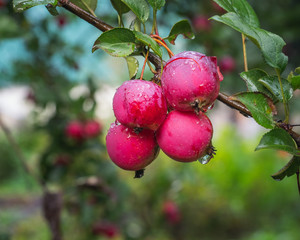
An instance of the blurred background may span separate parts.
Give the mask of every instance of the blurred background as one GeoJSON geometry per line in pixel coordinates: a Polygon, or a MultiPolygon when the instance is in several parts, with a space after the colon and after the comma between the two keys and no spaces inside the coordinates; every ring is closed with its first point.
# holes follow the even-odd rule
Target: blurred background
{"type": "MultiPolygon", "coordinates": [[[[122,170],[113,164],[106,153],[105,135],[114,118],[112,110],[112,98],[116,88],[129,78],[125,59],[112,57],[100,50],[92,54],[91,49],[94,42],[101,33],[89,24],[61,9],[56,17],[50,15],[44,6],[36,7],[23,13],[13,13],[10,0],[0,0],[0,122],[5,131],[0,132],[0,240],[42,240],[51,239],[51,232],[62,232],[63,239],[86,240],[93,239],[192,240],[200,239],[295,240],[300,239],[300,208],[295,175],[278,183],[269,177],[287,163],[291,156],[284,152],[266,150],[253,152],[265,130],[255,123],[253,119],[248,119],[218,102],[208,114],[214,126],[213,143],[217,150],[216,156],[206,166],[197,162],[185,164],[174,161],[160,152],[159,157],[146,169],[144,178],[134,179],[134,173],[122,170]],[[78,131],[78,126],[84,127],[88,137],[83,138],[78,131]],[[22,165],[22,160],[28,167],[29,175],[22,165]]],[[[218,57],[218,63],[225,78],[221,85],[221,91],[230,94],[246,90],[246,85],[239,76],[243,69],[242,47],[240,34],[219,23],[208,21],[211,16],[223,14],[223,10],[211,1],[193,1],[166,0],[166,6],[158,13],[158,24],[161,37],[167,36],[172,26],[181,19],[188,19],[192,25],[196,36],[194,40],[183,39],[181,35],[171,49],[175,54],[185,50],[193,50],[218,57]]],[[[285,76],[300,65],[300,2],[296,0],[277,0],[257,1],[251,0],[251,4],[259,17],[262,27],[283,37],[287,44],[283,51],[290,57],[285,76]]],[[[113,26],[117,26],[117,14],[108,0],[98,1],[97,16],[113,26]]],[[[251,42],[247,45],[249,68],[259,67],[271,72],[263,61],[259,52],[251,42]]],[[[299,90],[291,101],[291,123],[300,123],[299,90]]],[[[125,26],[129,25],[134,17],[130,12],[124,15],[125,26]]],[[[147,69],[144,79],[151,79],[151,72],[147,69]]],[[[141,71],[143,59],[139,58],[141,71]]],[[[166,51],[163,59],[168,60],[166,51]]],[[[151,29],[151,22],[146,28],[151,29]]]]}

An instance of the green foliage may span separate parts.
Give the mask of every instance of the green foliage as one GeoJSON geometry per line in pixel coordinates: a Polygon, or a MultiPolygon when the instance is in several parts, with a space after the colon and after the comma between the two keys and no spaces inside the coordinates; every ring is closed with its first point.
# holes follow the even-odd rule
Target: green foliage
{"type": "Polygon", "coordinates": [[[273,119],[273,112],[275,111],[275,107],[270,99],[266,96],[261,93],[255,92],[243,92],[245,93],[240,93],[233,96],[232,99],[240,101],[242,103],[248,108],[252,115],[255,121],[262,126],[270,129],[274,127],[275,125],[273,119]]]}
{"type": "Polygon", "coordinates": [[[127,57],[125,58],[127,63],[129,74],[129,78],[131,79],[135,78],[136,75],[138,71],[139,67],[139,63],[137,59],[133,57],[127,57]]]}
{"type": "Polygon", "coordinates": [[[165,0],[148,0],[149,4],[151,5],[154,10],[158,10],[162,8],[165,4],[165,0]]]}
{"type": "Polygon", "coordinates": [[[272,130],[265,134],[262,138],[259,144],[256,148],[256,150],[267,149],[275,149],[285,151],[295,155],[300,155],[300,151],[297,149],[297,145],[293,139],[285,130],[281,129],[272,129],[272,130]]]}
{"type": "Polygon", "coordinates": [[[216,3],[228,12],[233,12],[237,14],[242,20],[246,22],[250,25],[255,27],[259,27],[259,21],[257,16],[255,12],[249,3],[245,0],[214,0],[216,3]]]}
{"type": "MultiPolygon", "coordinates": [[[[239,75],[245,80],[247,87],[248,91],[253,92],[260,92],[265,94],[273,100],[275,100],[274,96],[273,95],[259,80],[264,77],[268,77],[268,74],[264,71],[260,69],[251,69],[251,70],[244,72],[243,72],[239,75]]],[[[275,80],[278,81],[278,79],[275,80]]]]}
{"type": "Polygon", "coordinates": [[[215,16],[211,18],[215,20],[223,23],[244,34],[260,49],[267,64],[274,68],[275,68],[283,72],[287,64],[288,58],[282,53],[282,49],[285,44],[283,39],[277,35],[257,27],[251,25],[238,16],[235,12],[230,12],[220,16],[215,16]]]}
{"type": "Polygon", "coordinates": [[[283,90],[283,94],[281,91],[280,82],[279,84],[278,77],[276,76],[265,76],[258,80],[263,85],[272,93],[275,98],[282,102],[287,101],[291,99],[293,95],[293,90],[290,83],[285,79],[281,79],[283,90]]]}
{"type": "Polygon", "coordinates": [[[162,55],[162,51],[160,47],[157,42],[152,39],[149,35],[141,33],[142,32],[134,31],[135,36],[137,40],[137,41],[141,42],[145,45],[152,49],[156,55],[157,54],[161,59],[162,55]]]}
{"type": "Polygon", "coordinates": [[[121,15],[130,11],[130,8],[126,7],[128,6],[126,5],[120,0],[111,0],[111,3],[114,8],[118,13],[121,17],[121,15]]]}
{"type": "Polygon", "coordinates": [[[300,89],[300,70],[299,70],[300,68],[299,67],[295,69],[295,75],[293,71],[288,75],[288,79],[287,79],[291,85],[293,89],[293,90],[300,89]]]}
{"type": "Polygon", "coordinates": [[[13,7],[16,12],[21,12],[35,6],[41,5],[45,5],[50,4],[55,5],[57,4],[57,0],[13,0],[13,7]]]}
{"type": "Polygon", "coordinates": [[[149,17],[150,11],[149,5],[148,4],[146,0],[141,0],[137,1],[133,0],[122,0],[123,3],[127,5],[130,9],[139,19],[142,23],[145,23],[149,17]]]}
{"type": "Polygon", "coordinates": [[[93,48],[93,52],[98,49],[100,48],[107,52],[108,53],[113,56],[120,57],[124,57],[129,55],[134,52],[135,46],[135,36],[133,32],[131,30],[123,28],[116,28],[109,31],[103,33],[95,42],[93,48]]]}
{"type": "Polygon", "coordinates": [[[300,157],[294,156],[284,167],[274,174],[272,176],[273,179],[278,180],[283,180],[286,176],[289,177],[297,173],[299,174],[300,162],[300,157]]]}
{"type": "Polygon", "coordinates": [[[194,39],[195,36],[192,30],[190,23],[186,20],[182,20],[178,22],[172,27],[172,28],[170,32],[168,38],[167,36],[168,41],[172,44],[175,44],[175,41],[178,35],[182,34],[185,37],[190,39],[194,39]]]}
{"type": "Polygon", "coordinates": [[[96,10],[97,6],[97,4],[98,0],[69,0],[73,3],[79,7],[83,9],[88,12],[91,12],[96,10]]]}

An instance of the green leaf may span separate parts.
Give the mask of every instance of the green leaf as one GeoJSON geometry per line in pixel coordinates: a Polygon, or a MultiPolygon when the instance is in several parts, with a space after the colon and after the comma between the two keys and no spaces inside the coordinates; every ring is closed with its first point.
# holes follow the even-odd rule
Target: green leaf
{"type": "Polygon", "coordinates": [[[105,32],[100,35],[100,36],[95,42],[93,46],[92,52],[93,52],[100,48],[107,52],[109,54],[113,56],[120,57],[125,57],[129,55],[134,51],[135,47],[135,36],[133,32],[131,30],[123,28],[115,28],[113,29],[105,32]]]}
{"type": "Polygon", "coordinates": [[[149,46],[154,52],[155,53],[161,58],[162,58],[162,51],[160,47],[157,42],[152,39],[149,35],[141,33],[142,32],[134,31],[135,36],[137,40],[141,42],[147,46],[149,46]]]}
{"type": "Polygon", "coordinates": [[[141,22],[136,16],[135,18],[130,24],[129,28],[130,30],[141,31],[141,22]]]}
{"type": "Polygon", "coordinates": [[[244,34],[260,49],[267,64],[276,69],[280,70],[281,73],[285,68],[287,64],[287,60],[288,60],[287,56],[282,53],[282,49],[285,44],[283,39],[277,35],[267,31],[251,25],[245,21],[234,12],[230,12],[225,14],[221,16],[215,16],[211,18],[215,20],[223,23],[244,34]]]}
{"type": "Polygon", "coordinates": [[[97,0],[69,0],[73,3],[79,7],[83,9],[88,12],[92,13],[92,11],[95,11],[97,7],[97,0]]]}
{"type": "Polygon", "coordinates": [[[148,0],[149,4],[151,5],[154,10],[158,10],[162,8],[165,4],[165,0],[148,0]]]}
{"type": "Polygon", "coordinates": [[[150,11],[149,5],[148,4],[146,0],[122,0],[131,10],[141,21],[141,22],[145,23],[149,17],[150,11]]]}
{"type": "Polygon", "coordinates": [[[170,32],[168,38],[167,36],[168,41],[172,44],[175,44],[175,41],[178,35],[181,34],[185,37],[191,39],[193,39],[195,36],[193,32],[190,23],[187,21],[189,20],[182,20],[178,22],[172,27],[172,28],[170,32]]]}
{"type": "Polygon", "coordinates": [[[111,0],[112,5],[114,8],[118,13],[118,15],[120,15],[121,17],[121,15],[130,11],[130,8],[120,0],[111,0]]]}
{"type": "Polygon", "coordinates": [[[299,155],[300,157],[300,152],[297,148],[297,146],[293,138],[284,130],[280,128],[276,129],[273,129],[264,135],[260,141],[259,145],[256,147],[255,152],[256,150],[267,149],[273,149],[285,151],[294,155],[299,155]]]}
{"type": "Polygon", "coordinates": [[[296,73],[299,74],[300,74],[300,67],[297,67],[295,70],[296,73]]]}
{"type": "Polygon", "coordinates": [[[294,156],[285,166],[276,173],[272,175],[272,178],[276,180],[280,181],[286,177],[286,176],[289,177],[293,175],[298,171],[299,171],[300,163],[300,157],[298,157],[294,156]]]}
{"type": "Polygon", "coordinates": [[[46,6],[46,7],[49,13],[53,16],[58,16],[59,14],[56,8],[56,6],[49,4],[47,5],[46,6]]]}
{"type": "Polygon", "coordinates": [[[250,25],[252,26],[259,27],[259,21],[257,16],[255,12],[249,3],[245,0],[214,0],[215,2],[228,12],[233,12],[235,13],[242,19],[250,25]]]}
{"type": "Polygon", "coordinates": [[[291,85],[293,89],[293,90],[300,89],[300,75],[296,75],[298,76],[293,76],[290,80],[291,85]]]}
{"type": "Polygon", "coordinates": [[[131,79],[135,78],[136,75],[138,71],[139,67],[139,63],[137,59],[133,57],[127,57],[125,58],[127,63],[129,74],[129,78],[131,79]]]}
{"type": "Polygon", "coordinates": [[[45,5],[50,4],[55,5],[57,4],[57,0],[13,0],[13,7],[14,11],[19,12],[25,11],[26,10],[32,7],[40,5],[45,5]]]}
{"type": "Polygon", "coordinates": [[[268,97],[261,93],[255,92],[244,92],[238,94],[231,97],[233,100],[237,100],[239,101],[248,108],[252,115],[255,121],[262,126],[270,129],[274,127],[275,125],[273,119],[273,112],[277,112],[276,111],[275,107],[272,102],[268,97]]]}
{"type": "Polygon", "coordinates": [[[240,76],[245,80],[247,87],[248,91],[254,92],[258,92],[269,93],[269,92],[258,80],[262,78],[263,77],[268,76],[268,74],[262,70],[260,69],[251,69],[253,70],[246,71],[241,73],[240,76]]]}
{"type": "MultiPolygon", "coordinates": [[[[280,101],[283,102],[283,98],[279,81],[277,76],[264,76],[266,77],[262,77],[259,81],[261,83],[280,101]]],[[[285,79],[281,79],[283,90],[283,91],[285,98],[287,101],[291,99],[293,95],[293,90],[290,83],[285,79]]]]}

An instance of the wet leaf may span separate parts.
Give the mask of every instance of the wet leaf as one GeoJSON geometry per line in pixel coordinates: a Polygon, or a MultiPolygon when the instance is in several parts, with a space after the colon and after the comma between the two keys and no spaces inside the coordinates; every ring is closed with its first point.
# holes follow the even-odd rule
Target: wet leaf
{"type": "Polygon", "coordinates": [[[294,156],[284,167],[274,174],[273,173],[272,178],[279,181],[283,180],[286,176],[289,177],[293,175],[298,171],[299,171],[300,163],[300,157],[298,157],[294,156]]]}
{"type": "MultiPolygon", "coordinates": [[[[260,79],[259,82],[265,86],[279,101],[283,102],[283,96],[281,90],[280,84],[277,76],[265,76],[260,79]]],[[[285,79],[281,79],[283,89],[283,93],[287,101],[291,99],[293,95],[293,90],[290,83],[285,79]]]]}
{"type": "Polygon", "coordinates": [[[141,22],[145,23],[149,17],[150,11],[149,5],[148,4],[146,0],[137,0],[139,1],[133,0],[122,0],[123,3],[127,5],[130,9],[141,21],[141,22]]]}
{"type": "Polygon", "coordinates": [[[133,57],[126,57],[127,67],[128,65],[129,77],[131,79],[133,79],[136,75],[138,71],[139,67],[139,63],[137,59],[133,57]]]}
{"type": "Polygon", "coordinates": [[[32,7],[40,5],[46,5],[48,4],[55,5],[57,4],[57,0],[13,0],[13,7],[14,11],[19,12],[25,11],[26,10],[32,7]]]}
{"type": "Polygon", "coordinates": [[[265,134],[260,141],[259,145],[257,146],[255,150],[268,149],[273,149],[285,151],[290,153],[294,155],[299,155],[300,157],[300,152],[297,148],[297,146],[294,140],[285,130],[281,129],[272,129],[272,130],[265,134]]]}
{"type": "Polygon", "coordinates": [[[99,38],[95,41],[92,51],[94,52],[98,49],[102,49],[108,53],[113,56],[120,57],[125,57],[129,55],[134,51],[135,47],[135,36],[133,32],[131,30],[123,28],[115,28],[113,29],[105,32],[101,34],[99,38]]]}
{"type": "Polygon", "coordinates": [[[275,124],[273,120],[273,115],[276,110],[275,106],[272,103],[271,99],[270,99],[265,95],[261,93],[253,92],[244,92],[235,95],[231,97],[233,100],[237,100],[239,101],[248,108],[252,115],[255,121],[262,126],[269,129],[274,128],[275,124]]]}
{"type": "Polygon", "coordinates": [[[172,28],[167,39],[171,44],[175,44],[175,41],[178,35],[182,34],[185,38],[194,39],[195,36],[193,32],[190,23],[187,21],[189,20],[182,20],[178,22],[177,22],[172,28]]]}
{"type": "Polygon", "coordinates": [[[261,92],[271,97],[273,96],[267,88],[261,83],[258,81],[263,77],[265,77],[269,75],[264,71],[260,69],[251,69],[253,70],[246,71],[241,73],[240,76],[245,80],[247,87],[248,91],[253,92],[261,92]]]}
{"type": "Polygon", "coordinates": [[[149,35],[141,33],[142,32],[134,31],[135,36],[137,40],[141,42],[145,45],[151,48],[154,52],[156,54],[161,58],[162,58],[162,54],[163,54],[161,49],[157,42],[152,39],[149,35]]]}
{"type": "Polygon", "coordinates": [[[241,17],[234,12],[230,12],[220,16],[215,16],[211,18],[215,20],[223,23],[244,34],[260,49],[267,64],[276,69],[280,70],[282,73],[287,64],[287,60],[288,60],[287,56],[282,53],[282,49],[285,44],[284,40],[279,36],[277,35],[262,29],[255,26],[251,25],[247,22],[241,17]]]}
{"type": "Polygon", "coordinates": [[[69,0],[73,3],[79,7],[90,13],[91,13],[91,9],[93,11],[95,11],[97,7],[97,0],[69,0]]]}
{"type": "Polygon", "coordinates": [[[121,15],[130,11],[130,8],[120,0],[111,0],[112,5],[116,11],[117,11],[119,15],[121,15]]]}
{"type": "Polygon", "coordinates": [[[148,0],[149,4],[151,5],[154,10],[158,10],[162,8],[165,4],[165,0],[148,0]]]}
{"type": "Polygon", "coordinates": [[[257,16],[255,12],[249,3],[245,0],[214,0],[216,3],[228,12],[233,12],[235,13],[244,20],[244,21],[253,26],[259,27],[259,21],[257,16]]]}

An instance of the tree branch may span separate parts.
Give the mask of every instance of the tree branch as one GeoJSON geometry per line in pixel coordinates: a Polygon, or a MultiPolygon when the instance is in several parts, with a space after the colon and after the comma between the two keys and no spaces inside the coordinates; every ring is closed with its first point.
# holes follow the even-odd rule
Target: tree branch
{"type": "MultiPolygon", "coordinates": [[[[95,27],[104,32],[113,29],[113,27],[109,25],[97,18],[93,16],[89,13],[85,11],[69,1],[70,0],[58,0],[58,2],[61,6],[79,17],[88,22],[95,27]]],[[[236,101],[233,101],[230,97],[223,93],[219,93],[218,98],[218,100],[222,102],[229,107],[239,111],[242,114],[247,117],[252,117],[251,113],[245,106],[240,103],[236,101]]],[[[158,56],[151,52],[149,52],[148,60],[155,66],[157,71],[161,69],[162,61],[158,56]]],[[[280,124],[278,126],[283,129],[287,131],[293,138],[296,142],[298,147],[300,147],[300,135],[292,130],[291,128],[287,128],[286,125],[280,124]]],[[[164,66],[164,61],[163,64],[164,66]]]]}
{"type": "MultiPolygon", "coordinates": [[[[76,15],[92,25],[103,32],[110,30],[115,28],[95,17],[86,11],[80,8],[68,0],[58,0],[59,5],[69,11],[76,15]]],[[[148,57],[149,61],[153,64],[158,72],[161,70],[161,60],[158,56],[151,52],[149,52],[149,56],[148,57]]]]}
{"type": "Polygon", "coordinates": [[[103,32],[113,29],[113,27],[107,24],[94,16],[88,12],[82,9],[68,0],[58,0],[59,5],[64,8],[81,18],[97,28],[103,32]]]}

